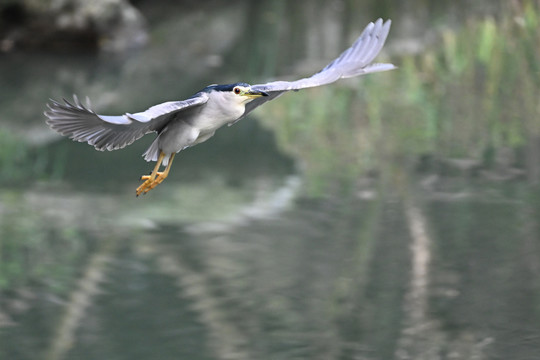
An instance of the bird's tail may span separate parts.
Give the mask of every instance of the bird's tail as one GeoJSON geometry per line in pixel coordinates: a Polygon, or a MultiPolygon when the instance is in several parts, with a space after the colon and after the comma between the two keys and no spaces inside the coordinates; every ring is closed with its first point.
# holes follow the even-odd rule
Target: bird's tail
{"type": "Polygon", "coordinates": [[[155,138],[155,139],[150,146],[143,154],[144,159],[149,162],[152,161],[157,161],[160,152],[159,148],[158,143],[159,136],[155,138]]]}
{"type": "MultiPolygon", "coordinates": [[[[159,146],[159,135],[152,143],[150,146],[143,154],[144,159],[149,162],[158,160],[161,149],[160,151],[159,146]]],[[[162,162],[162,166],[167,166],[171,155],[170,154],[165,156],[162,162]]]]}

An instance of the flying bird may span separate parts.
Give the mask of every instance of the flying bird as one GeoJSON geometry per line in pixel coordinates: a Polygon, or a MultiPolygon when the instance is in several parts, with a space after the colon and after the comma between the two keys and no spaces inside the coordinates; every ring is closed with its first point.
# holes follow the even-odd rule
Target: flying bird
{"type": "Polygon", "coordinates": [[[63,99],[63,103],[52,100],[47,104],[48,109],[44,112],[47,124],[57,132],[79,142],[86,142],[101,151],[121,149],[151,132],[157,133],[157,137],[143,155],[146,161],[156,161],[155,166],[150,174],[141,177],[142,183],[136,190],[136,196],[146,193],[157,186],[168,176],[175,154],[187,148],[203,142],[212,137],[217,129],[226,124],[231,125],[237,122],[259,106],[278,97],[288,91],[293,91],[332,83],[342,78],[348,78],[371,73],[392,70],[395,66],[388,63],[371,63],[383,47],[391,26],[391,21],[379,19],[374,23],[369,23],[354,44],[320,71],[312,76],[295,81],[276,81],[263,84],[251,85],[242,82],[223,85],[209,85],[186,100],[165,102],[151,107],[143,112],[127,113],[118,116],[100,115],[90,109],[89,101],[85,106],[74,94],[72,102],[63,99]]]}

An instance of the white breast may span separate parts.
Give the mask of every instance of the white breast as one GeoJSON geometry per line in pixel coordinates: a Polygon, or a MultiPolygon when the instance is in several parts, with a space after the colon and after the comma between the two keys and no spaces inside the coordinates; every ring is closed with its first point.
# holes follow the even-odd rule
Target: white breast
{"type": "Polygon", "coordinates": [[[194,120],[192,125],[200,130],[201,133],[213,132],[222,126],[231,122],[233,122],[242,116],[245,110],[245,100],[231,92],[212,92],[208,101],[204,106],[202,110],[194,120]]]}

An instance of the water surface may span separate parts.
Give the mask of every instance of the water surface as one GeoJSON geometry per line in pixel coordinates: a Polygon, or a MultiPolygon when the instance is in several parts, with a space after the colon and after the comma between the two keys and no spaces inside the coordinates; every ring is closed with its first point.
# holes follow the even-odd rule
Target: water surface
{"type": "MultiPolygon", "coordinates": [[[[538,161],[537,115],[527,96],[521,109],[513,109],[513,97],[493,107],[480,84],[500,74],[480,60],[468,68],[459,48],[451,58],[452,38],[447,32],[442,43],[448,57],[442,60],[430,38],[436,36],[437,20],[458,31],[499,10],[499,6],[474,6],[474,12],[453,4],[426,8],[421,0],[407,11],[392,2],[370,7],[358,2],[325,2],[316,10],[310,2],[275,2],[267,3],[238,2],[232,5],[141,5],[149,20],[150,44],[137,52],[115,56],[13,54],[0,59],[5,81],[0,87],[2,146],[5,178],[0,191],[0,258],[3,264],[0,280],[0,359],[534,359],[540,351],[539,286],[540,271],[538,161]],[[152,169],[140,156],[152,140],[149,136],[121,151],[97,153],[92,147],[56,137],[44,124],[42,109],[48,97],[89,96],[96,108],[109,114],[138,111],[162,101],[185,98],[210,83],[244,81],[254,83],[277,77],[295,78],[315,72],[355,38],[368,21],[380,16],[392,16],[394,23],[385,57],[400,65],[400,70],[342,82],[326,88],[290,94],[262,108],[234,126],[220,130],[213,139],[178,155],[169,178],[146,196],[134,198],[139,176],[152,169]],[[466,93],[447,79],[462,76],[474,90],[466,93]],[[404,48],[428,54],[417,58],[402,54],[404,48]],[[499,120],[498,114],[511,108],[513,116],[499,120]],[[450,103],[436,103],[442,90],[450,103]],[[439,87],[428,87],[433,73],[439,87]],[[192,34],[188,42],[177,34],[192,34]],[[408,21],[418,15],[417,27],[408,21]]],[[[527,92],[538,95],[538,88],[531,84],[527,92]]]]}

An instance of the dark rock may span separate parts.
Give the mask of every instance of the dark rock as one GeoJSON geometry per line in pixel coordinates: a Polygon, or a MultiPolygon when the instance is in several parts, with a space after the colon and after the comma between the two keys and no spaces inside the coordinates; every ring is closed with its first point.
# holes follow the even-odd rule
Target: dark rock
{"type": "Polygon", "coordinates": [[[137,9],[125,0],[95,0],[91,1],[77,0],[65,0],[49,1],[49,5],[35,6],[31,0],[0,4],[0,52],[7,52],[19,50],[26,51],[88,52],[106,51],[111,52],[120,52],[142,46],[146,43],[147,37],[144,18],[137,9]]]}

